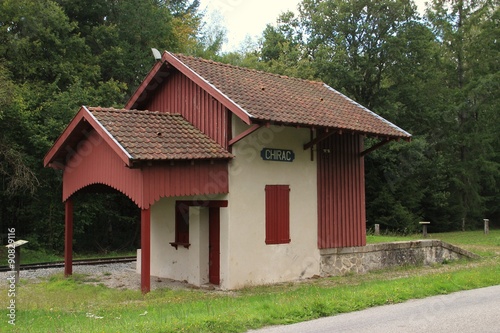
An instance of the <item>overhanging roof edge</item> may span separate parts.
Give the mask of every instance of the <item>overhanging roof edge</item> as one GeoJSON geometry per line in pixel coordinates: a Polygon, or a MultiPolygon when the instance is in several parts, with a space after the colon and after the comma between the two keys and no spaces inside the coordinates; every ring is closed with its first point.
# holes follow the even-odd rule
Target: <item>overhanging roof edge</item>
{"type": "MultiPolygon", "coordinates": [[[[404,134],[402,137],[410,138],[413,136],[411,134],[396,125],[384,118],[362,105],[345,95],[336,90],[325,83],[323,83],[324,87],[329,90],[335,93],[340,95],[350,102],[351,103],[361,108],[365,111],[369,113],[373,116],[382,121],[394,129],[404,134]]],[[[380,136],[384,136],[381,133],[380,136]]],[[[374,133],[372,134],[376,134],[378,133],[374,133]]]]}
{"type": "Polygon", "coordinates": [[[82,106],[74,117],[46,154],[43,161],[44,167],[64,168],[62,164],[58,163],[53,165],[55,156],[68,145],[65,145],[68,141],[81,121],[87,121],[90,125],[110,146],[119,156],[127,166],[131,165],[132,157],[124,148],[93,115],[86,106],[82,106]]]}
{"type": "Polygon", "coordinates": [[[139,98],[144,92],[149,85],[152,79],[153,79],[160,69],[164,64],[164,60],[162,59],[162,60],[157,62],[151,69],[139,86],[130,98],[124,107],[126,109],[132,109],[135,103],[136,104],[137,103],[139,98]]]}
{"type": "Polygon", "coordinates": [[[250,124],[251,122],[252,115],[215,86],[179,59],[173,54],[165,50],[164,56],[163,55],[162,60],[164,59],[171,64],[185,75],[197,83],[201,82],[203,83],[202,88],[204,86],[208,87],[207,91],[212,95],[217,98],[223,99],[219,101],[223,104],[247,124],[250,124]],[[196,82],[197,80],[200,82],[196,82]]]}
{"type": "Polygon", "coordinates": [[[44,157],[43,162],[44,167],[50,167],[53,160],[54,155],[56,155],[63,143],[67,141],[74,129],[83,118],[82,113],[84,112],[81,107],[80,109],[75,115],[67,126],[59,136],[54,142],[52,146],[47,152],[44,157]]]}

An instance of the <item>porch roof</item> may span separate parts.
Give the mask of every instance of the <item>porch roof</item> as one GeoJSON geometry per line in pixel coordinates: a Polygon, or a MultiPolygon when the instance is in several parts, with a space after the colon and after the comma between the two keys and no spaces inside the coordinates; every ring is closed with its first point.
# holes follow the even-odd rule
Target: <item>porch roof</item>
{"type": "Polygon", "coordinates": [[[62,168],[67,160],[67,156],[78,149],[78,144],[87,137],[91,128],[98,132],[102,137],[125,163],[128,166],[132,166],[134,162],[142,161],[167,160],[192,160],[229,159],[233,157],[229,152],[190,123],[180,115],[150,111],[131,110],[83,106],[44,158],[44,165],[62,168]]]}
{"type": "Polygon", "coordinates": [[[127,110],[110,108],[90,107],[89,110],[95,117],[124,148],[134,160],[181,160],[204,159],[228,159],[233,157],[230,153],[212,139],[203,133],[179,114],[171,114],[152,111],[127,110]]]}

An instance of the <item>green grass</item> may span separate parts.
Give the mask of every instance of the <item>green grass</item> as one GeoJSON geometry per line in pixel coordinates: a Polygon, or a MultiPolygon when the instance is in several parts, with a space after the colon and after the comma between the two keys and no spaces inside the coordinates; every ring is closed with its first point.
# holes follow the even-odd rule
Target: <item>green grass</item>
{"type": "MultiPolygon", "coordinates": [[[[485,235],[483,230],[479,231],[471,231],[463,232],[459,231],[455,232],[439,233],[429,233],[427,238],[432,239],[438,239],[456,245],[477,245],[500,246],[500,230],[490,230],[489,234],[485,235]]],[[[421,234],[416,234],[407,236],[389,235],[382,235],[378,236],[370,235],[367,236],[367,242],[370,243],[391,242],[398,241],[403,241],[423,239],[421,234]]]]}
{"type": "MultiPolygon", "coordinates": [[[[300,283],[291,283],[250,288],[233,292],[224,292],[192,290],[156,290],[144,296],[138,291],[110,289],[103,286],[86,284],[86,277],[78,274],[67,280],[58,274],[40,283],[29,283],[23,280],[18,287],[16,298],[17,309],[16,326],[7,328],[7,332],[219,332],[240,332],[268,325],[292,323],[362,309],[373,306],[400,302],[411,299],[500,284],[500,247],[498,243],[499,231],[492,231],[489,236],[473,233],[452,233],[431,236],[455,244],[488,249],[492,254],[480,260],[451,262],[445,265],[436,265],[425,267],[403,267],[360,275],[315,279],[300,283]]],[[[0,290],[0,304],[3,309],[8,300],[6,287],[2,286],[0,290]]],[[[0,331],[7,326],[6,316],[1,314],[0,331]]],[[[377,237],[370,242],[382,240],[377,237]]]]}
{"type": "MultiPolygon", "coordinates": [[[[483,230],[477,231],[438,233],[428,233],[428,239],[438,239],[448,243],[456,245],[482,256],[493,256],[500,246],[500,230],[494,229],[496,230],[490,230],[489,234],[485,235],[483,230]]],[[[382,235],[378,236],[370,235],[367,236],[367,243],[374,243],[403,241],[423,239],[421,234],[416,234],[414,235],[405,236],[389,235],[382,235]]]]}

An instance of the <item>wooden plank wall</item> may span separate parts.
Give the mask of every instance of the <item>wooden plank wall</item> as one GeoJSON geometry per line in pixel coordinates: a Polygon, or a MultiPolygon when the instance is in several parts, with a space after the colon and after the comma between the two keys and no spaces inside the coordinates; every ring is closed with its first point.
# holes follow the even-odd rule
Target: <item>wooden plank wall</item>
{"type": "Polygon", "coordinates": [[[179,72],[173,72],[161,85],[155,92],[155,94],[149,102],[146,108],[152,111],[168,112],[173,114],[177,113],[182,115],[191,123],[226,149],[228,149],[228,135],[227,131],[229,118],[227,109],[199,86],[179,72]]]}
{"type": "Polygon", "coordinates": [[[146,209],[161,197],[182,196],[195,196],[201,200],[208,200],[212,194],[228,193],[228,168],[227,161],[196,161],[192,163],[188,161],[177,161],[172,164],[168,162],[159,164],[155,163],[150,166],[135,169],[127,168],[122,161],[113,151],[103,139],[102,141],[94,130],[86,141],[79,144],[79,149],[68,162],[63,173],[63,202],[80,189],[93,184],[103,184],[113,188],[125,194],[141,208],[146,209]]]}
{"type": "Polygon", "coordinates": [[[79,143],[76,151],[66,164],[63,174],[63,201],[65,201],[72,195],[79,190],[87,186],[95,184],[103,184],[113,188],[123,193],[136,203],[139,207],[144,208],[142,204],[142,177],[140,169],[133,169],[127,168],[119,157],[105,141],[104,141],[93,129],[88,138],[79,143]]]}
{"type": "Polygon", "coordinates": [[[363,138],[359,135],[346,134],[342,135],[334,134],[317,145],[318,152],[318,245],[319,249],[359,246],[366,246],[365,182],[364,177],[364,159],[359,155],[363,147],[363,138]]]}

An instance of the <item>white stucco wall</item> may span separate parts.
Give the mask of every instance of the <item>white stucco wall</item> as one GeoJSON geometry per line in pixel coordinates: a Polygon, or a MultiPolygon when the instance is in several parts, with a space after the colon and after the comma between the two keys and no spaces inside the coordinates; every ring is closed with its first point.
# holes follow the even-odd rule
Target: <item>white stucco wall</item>
{"type": "MultiPolygon", "coordinates": [[[[237,289],[245,286],[290,281],[320,274],[320,255],[317,246],[317,176],[316,161],[311,161],[311,151],[303,149],[303,145],[311,140],[309,129],[275,126],[260,129],[234,145],[232,152],[235,157],[229,164],[229,194],[198,198],[188,197],[162,198],[151,207],[151,275],[202,285],[208,282],[208,208],[190,207],[190,249],[179,246],[177,250],[168,243],[175,241],[175,201],[180,200],[228,200],[228,208],[220,208],[220,288],[225,289],[237,289]],[[290,234],[291,242],[287,244],[265,245],[265,185],[290,185],[290,234]],[[294,150],[295,160],[291,162],[264,161],[259,154],[264,147],[294,150]]],[[[233,132],[235,136],[249,127],[234,117],[233,132]]]]}
{"type": "MultiPolygon", "coordinates": [[[[275,126],[260,129],[233,145],[232,153],[236,157],[230,162],[229,175],[229,205],[226,212],[227,226],[227,235],[221,235],[221,239],[227,241],[225,251],[228,255],[225,264],[224,281],[220,283],[222,288],[233,289],[249,285],[263,284],[287,281],[310,277],[319,274],[319,251],[317,247],[317,174],[316,161],[311,161],[311,151],[303,149],[303,145],[311,140],[309,129],[275,126]],[[291,240],[290,244],[265,245],[265,185],[290,185],[290,236],[291,240]],[[294,150],[295,160],[291,162],[264,161],[259,154],[264,147],[294,150]]],[[[234,117],[233,129],[234,137],[249,127],[234,117]]]]}
{"type": "MultiPolygon", "coordinates": [[[[188,197],[162,198],[151,207],[151,276],[157,277],[168,278],[181,281],[186,281],[191,284],[199,286],[208,283],[208,233],[209,229],[208,218],[209,209],[200,207],[189,207],[189,233],[190,247],[187,249],[179,245],[177,249],[169,244],[175,240],[175,201],[180,200],[222,200],[225,198],[212,196],[209,198],[196,198],[188,197]]],[[[140,261],[138,259],[137,272],[140,273],[140,261]]]]}

